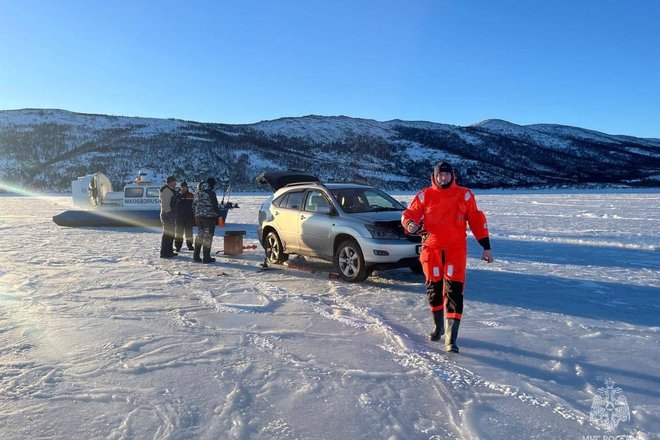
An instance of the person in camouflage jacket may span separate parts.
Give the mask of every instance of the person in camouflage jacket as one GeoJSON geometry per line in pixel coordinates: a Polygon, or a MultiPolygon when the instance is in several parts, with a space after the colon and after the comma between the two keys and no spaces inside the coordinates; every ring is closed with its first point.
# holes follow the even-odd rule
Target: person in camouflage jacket
{"type": "Polygon", "coordinates": [[[193,209],[196,222],[198,226],[198,234],[195,240],[193,260],[197,262],[210,263],[215,262],[215,258],[210,256],[211,248],[216,224],[220,215],[220,211],[217,198],[214,189],[216,182],[214,178],[210,177],[205,181],[200,182],[193,198],[193,209]],[[203,249],[203,258],[200,258],[200,253],[203,249]]]}

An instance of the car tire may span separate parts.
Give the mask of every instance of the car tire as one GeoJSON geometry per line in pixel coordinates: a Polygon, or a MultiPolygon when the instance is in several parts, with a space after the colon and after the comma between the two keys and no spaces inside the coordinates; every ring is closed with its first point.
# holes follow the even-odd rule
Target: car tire
{"type": "Polygon", "coordinates": [[[265,247],[266,259],[268,263],[275,264],[281,264],[288,259],[288,254],[284,253],[283,246],[278,234],[274,231],[270,231],[266,236],[265,241],[265,247]]]}
{"type": "Polygon", "coordinates": [[[347,282],[359,282],[363,281],[371,274],[371,270],[367,268],[363,254],[359,245],[354,239],[346,239],[339,244],[334,253],[333,258],[333,263],[340,277],[347,282]]]}

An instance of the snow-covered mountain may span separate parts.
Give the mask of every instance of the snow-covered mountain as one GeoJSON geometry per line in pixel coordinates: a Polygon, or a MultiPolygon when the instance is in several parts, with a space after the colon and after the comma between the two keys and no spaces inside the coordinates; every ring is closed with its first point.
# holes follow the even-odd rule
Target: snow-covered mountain
{"type": "Polygon", "coordinates": [[[100,170],[108,175],[116,186],[131,181],[138,169],[149,169],[162,176],[173,174],[181,179],[197,180],[210,175],[230,179],[237,190],[258,189],[254,178],[264,170],[293,168],[316,174],[326,181],[362,181],[389,189],[412,190],[428,185],[432,164],[446,159],[456,166],[460,183],[474,187],[569,186],[601,185],[660,186],[660,140],[606,134],[580,128],[548,124],[522,126],[500,120],[488,120],[465,127],[421,121],[380,121],[343,117],[306,116],[241,125],[72,113],[65,110],[0,110],[0,179],[6,183],[43,190],[69,190],[72,178],[100,170]]]}

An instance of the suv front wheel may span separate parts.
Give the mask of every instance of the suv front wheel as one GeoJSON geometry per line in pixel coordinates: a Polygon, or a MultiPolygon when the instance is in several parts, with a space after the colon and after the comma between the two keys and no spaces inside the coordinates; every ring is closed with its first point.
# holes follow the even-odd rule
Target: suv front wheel
{"type": "Polygon", "coordinates": [[[333,258],[333,263],[342,279],[349,282],[359,282],[364,281],[370,275],[371,271],[367,269],[363,254],[357,242],[353,239],[345,239],[336,249],[333,258]]]}
{"type": "Polygon", "coordinates": [[[288,259],[288,254],[284,253],[282,244],[280,239],[278,235],[275,231],[270,231],[267,235],[265,241],[265,249],[266,257],[268,262],[274,264],[281,264],[288,259]]]}

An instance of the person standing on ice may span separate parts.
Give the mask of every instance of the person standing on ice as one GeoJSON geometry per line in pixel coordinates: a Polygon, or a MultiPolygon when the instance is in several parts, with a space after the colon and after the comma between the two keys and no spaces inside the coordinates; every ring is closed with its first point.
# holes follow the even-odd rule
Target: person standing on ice
{"type": "Polygon", "coordinates": [[[217,261],[210,254],[216,224],[220,215],[220,211],[216,195],[214,189],[216,182],[214,178],[210,177],[205,181],[198,183],[198,188],[193,197],[193,209],[198,228],[198,234],[195,240],[193,260],[196,262],[211,263],[217,261]],[[200,258],[200,252],[203,247],[203,258],[200,258]]]}
{"type": "Polygon", "coordinates": [[[161,208],[160,217],[163,229],[160,253],[160,258],[170,258],[178,255],[174,252],[173,245],[175,234],[175,224],[177,213],[177,203],[175,186],[177,181],[173,175],[166,178],[166,184],[160,188],[160,202],[161,208]]]}
{"type": "Polygon", "coordinates": [[[459,349],[456,342],[463,309],[463,294],[465,281],[467,257],[467,224],[483,249],[482,258],[490,264],[493,260],[486,218],[483,212],[478,209],[474,195],[469,189],[456,184],[454,170],[448,162],[442,162],[434,167],[431,186],[420,191],[402,215],[402,224],[408,233],[413,234],[422,231],[424,238],[420,255],[420,260],[425,275],[427,294],[435,326],[429,337],[433,341],[439,340],[445,334],[445,351],[458,353],[459,349]]]}
{"type": "Polygon", "coordinates": [[[186,244],[189,251],[193,250],[193,228],[194,222],[193,201],[194,195],[189,191],[187,182],[185,180],[180,183],[180,188],[179,192],[176,196],[178,200],[178,206],[175,230],[175,246],[177,253],[181,250],[185,235],[186,244]]]}
{"type": "Polygon", "coordinates": [[[88,186],[88,190],[91,198],[91,202],[94,207],[98,206],[99,204],[98,193],[98,189],[97,185],[96,176],[95,176],[91,178],[88,186]]]}

